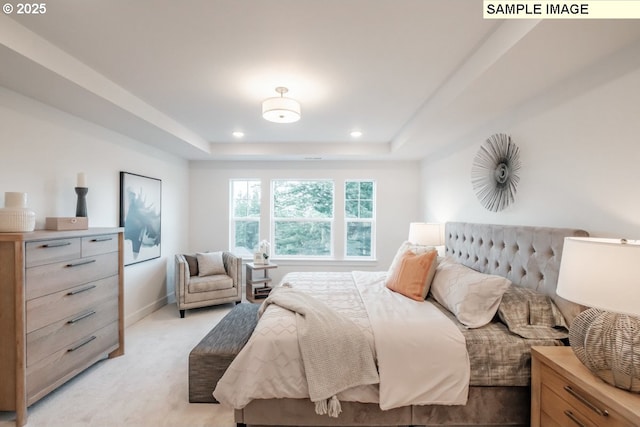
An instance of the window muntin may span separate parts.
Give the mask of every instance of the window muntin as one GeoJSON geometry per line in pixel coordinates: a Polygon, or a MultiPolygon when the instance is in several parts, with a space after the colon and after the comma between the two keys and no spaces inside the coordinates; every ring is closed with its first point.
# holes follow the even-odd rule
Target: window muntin
{"type": "Polygon", "coordinates": [[[298,257],[331,257],[333,253],[334,186],[333,180],[272,180],[272,221],[273,251],[275,256],[298,257]]]}

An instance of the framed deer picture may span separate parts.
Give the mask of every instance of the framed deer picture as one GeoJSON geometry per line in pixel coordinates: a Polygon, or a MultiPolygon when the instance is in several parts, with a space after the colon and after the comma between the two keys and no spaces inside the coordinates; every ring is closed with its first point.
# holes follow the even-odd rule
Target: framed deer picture
{"type": "Polygon", "coordinates": [[[153,178],[127,172],[120,172],[120,226],[124,228],[124,265],[128,265],[141,262],[160,257],[161,253],[161,199],[162,193],[161,188],[162,184],[160,179],[153,178]]]}

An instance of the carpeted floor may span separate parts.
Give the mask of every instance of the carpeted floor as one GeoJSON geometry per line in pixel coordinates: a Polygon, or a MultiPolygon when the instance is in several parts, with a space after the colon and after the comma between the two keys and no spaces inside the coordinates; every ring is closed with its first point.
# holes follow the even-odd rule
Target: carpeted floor
{"type": "MultiPolygon", "coordinates": [[[[28,408],[28,427],[68,427],[87,426],[110,427],[122,426],[231,427],[235,426],[232,409],[216,404],[189,404],[188,399],[188,353],[231,308],[233,304],[189,310],[184,319],[180,319],[175,304],[170,304],[155,312],[125,330],[125,356],[100,362],[28,408]]],[[[0,427],[14,426],[14,413],[0,412],[0,427]]]]}

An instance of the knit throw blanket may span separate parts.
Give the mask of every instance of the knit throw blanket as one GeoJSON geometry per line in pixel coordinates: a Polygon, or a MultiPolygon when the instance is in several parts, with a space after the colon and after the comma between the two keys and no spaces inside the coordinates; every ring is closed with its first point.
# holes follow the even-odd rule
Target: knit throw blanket
{"type": "Polygon", "coordinates": [[[331,417],[337,417],[342,410],[336,394],[349,388],[361,385],[378,384],[379,378],[372,351],[364,335],[357,325],[314,297],[285,283],[272,291],[260,308],[258,315],[262,314],[271,303],[295,313],[299,344],[311,401],[315,403],[315,412],[321,415],[326,414],[331,417]]]}

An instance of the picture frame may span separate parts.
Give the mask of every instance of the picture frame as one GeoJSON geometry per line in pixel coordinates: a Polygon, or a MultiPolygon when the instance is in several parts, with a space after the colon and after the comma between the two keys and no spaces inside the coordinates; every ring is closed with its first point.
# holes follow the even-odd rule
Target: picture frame
{"type": "Polygon", "coordinates": [[[264,264],[264,260],[263,255],[261,252],[255,252],[253,256],[253,261],[254,265],[262,265],[264,264]]]}
{"type": "Polygon", "coordinates": [[[162,180],[128,172],[120,171],[120,227],[124,227],[124,262],[125,266],[161,257],[161,212],[162,180]]]}

